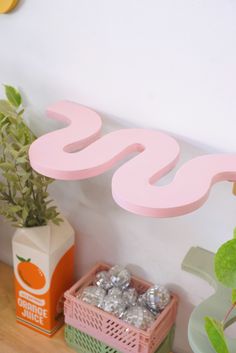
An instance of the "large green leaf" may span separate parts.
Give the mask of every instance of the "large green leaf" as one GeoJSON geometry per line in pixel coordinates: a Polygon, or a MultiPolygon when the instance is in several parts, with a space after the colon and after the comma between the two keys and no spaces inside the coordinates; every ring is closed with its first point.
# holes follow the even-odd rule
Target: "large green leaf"
{"type": "Polygon", "coordinates": [[[235,303],[236,305],[236,289],[233,289],[232,292],[232,303],[234,304],[235,303]]]}
{"type": "Polygon", "coordinates": [[[15,116],[16,114],[14,109],[7,100],[0,100],[0,112],[5,116],[15,116]]]}
{"type": "Polygon", "coordinates": [[[233,233],[233,236],[236,240],[236,228],[235,226],[233,233]]]}
{"type": "Polygon", "coordinates": [[[205,329],[206,331],[211,344],[217,353],[230,353],[228,349],[224,334],[223,325],[218,321],[210,317],[206,317],[205,320],[205,329]]]}
{"type": "Polygon", "coordinates": [[[216,276],[219,281],[220,282],[227,287],[234,288],[236,288],[236,239],[233,239],[223,244],[218,250],[215,256],[215,272],[216,276]]]}
{"type": "Polygon", "coordinates": [[[13,86],[4,85],[5,89],[5,93],[8,100],[10,104],[17,108],[20,106],[22,101],[21,96],[19,92],[16,88],[12,87],[13,86]]]}

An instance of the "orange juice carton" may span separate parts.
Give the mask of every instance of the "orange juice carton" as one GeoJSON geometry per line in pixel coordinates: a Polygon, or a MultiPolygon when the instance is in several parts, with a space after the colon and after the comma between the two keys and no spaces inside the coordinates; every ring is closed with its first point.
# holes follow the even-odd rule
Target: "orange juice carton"
{"type": "Polygon", "coordinates": [[[58,226],[50,222],[46,226],[27,228],[19,228],[15,233],[13,240],[14,275],[16,299],[16,313],[17,321],[22,324],[47,336],[52,336],[55,332],[63,323],[64,316],[63,311],[64,292],[73,284],[74,278],[74,231],[66,219],[63,219],[63,222],[58,226]]]}

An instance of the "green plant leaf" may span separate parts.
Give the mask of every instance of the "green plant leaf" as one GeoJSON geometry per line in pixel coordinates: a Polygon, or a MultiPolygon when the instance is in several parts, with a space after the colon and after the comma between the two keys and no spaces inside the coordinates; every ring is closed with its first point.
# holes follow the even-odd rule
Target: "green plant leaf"
{"type": "Polygon", "coordinates": [[[234,288],[236,288],[236,239],[232,239],[222,245],[218,250],[215,256],[215,273],[218,280],[221,283],[227,287],[234,288]]]}
{"type": "Polygon", "coordinates": [[[16,113],[14,109],[7,100],[0,100],[0,111],[4,116],[8,116],[13,115],[14,117],[16,113]]]}
{"type": "Polygon", "coordinates": [[[26,155],[21,157],[20,157],[16,159],[16,163],[19,164],[23,164],[27,162],[28,160],[28,156],[26,155]]]}
{"type": "Polygon", "coordinates": [[[9,206],[9,211],[13,213],[16,213],[22,210],[22,207],[17,205],[12,205],[14,206],[9,206]]]}
{"type": "Polygon", "coordinates": [[[61,221],[59,214],[55,206],[50,206],[51,201],[47,189],[48,185],[54,181],[33,171],[29,161],[28,152],[30,145],[36,138],[24,121],[23,117],[24,107],[21,107],[21,96],[16,88],[6,85],[5,92],[8,100],[0,100],[0,168],[2,181],[0,184],[0,214],[2,215],[16,227],[31,227],[44,225],[51,221],[58,225],[61,221]]]}
{"type": "Polygon", "coordinates": [[[8,172],[6,172],[3,174],[9,182],[16,183],[18,182],[18,178],[16,174],[12,174],[8,172]]]}
{"type": "Polygon", "coordinates": [[[18,116],[23,114],[24,113],[24,109],[22,109],[18,112],[18,116]]]}
{"type": "Polygon", "coordinates": [[[217,353],[230,353],[228,349],[224,334],[223,325],[218,321],[210,317],[206,317],[205,320],[205,329],[210,342],[213,348],[214,348],[217,353]]]}
{"type": "Polygon", "coordinates": [[[236,228],[235,226],[233,233],[233,238],[236,239],[236,228]]]}
{"type": "Polygon", "coordinates": [[[233,304],[236,303],[236,291],[235,287],[232,291],[232,302],[233,304]]]}
{"type": "Polygon", "coordinates": [[[19,92],[16,88],[12,87],[13,86],[4,85],[5,89],[5,93],[8,100],[11,105],[17,108],[20,106],[22,101],[21,96],[19,92]]]}
{"type": "Polygon", "coordinates": [[[0,169],[2,169],[4,171],[11,171],[9,170],[13,171],[14,170],[14,166],[9,162],[3,162],[1,163],[0,164],[0,169]]]}
{"type": "Polygon", "coordinates": [[[26,220],[29,214],[29,211],[27,207],[25,206],[23,209],[22,213],[22,217],[24,221],[26,220]]]}

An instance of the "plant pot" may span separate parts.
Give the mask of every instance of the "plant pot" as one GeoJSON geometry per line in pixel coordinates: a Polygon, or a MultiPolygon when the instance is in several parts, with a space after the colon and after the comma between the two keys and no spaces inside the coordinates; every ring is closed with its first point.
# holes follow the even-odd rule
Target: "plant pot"
{"type": "Polygon", "coordinates": [[[63,293],[70,287],[74,280],[74,231],[66,219],[63,218],[64,221],[58,226],[50,222],[45,226],[26,228],[18,228],[15,233],[13,239],[13,251],[14,273],[16,300],[16,317],[18,322],[47,336],[52,336],[55,332],[63,323],[63,293]]]}
{"type": "MultiPolygon", "coordinates": [[[[199,247],[192,247],[183,260],[182,267],[185,271],[189,272],[205,280],[215,289],[215,293],[195,308],[191,315],[188,328],[188,337],[190,345],[194,353],[215,353],[214,349],[211,346],[207,337],[204,326],[204,317],[209,316],[222,320],[231,304],[231,290],[221,285],[217,280],[214,273],[214,256],[215,254],[199,247]]],[[[227,338],[228,347],[230,352],[236,352],[236,339],[227,338]]],[[[233,313],[229,318],[233,317],[233,313]]]]}

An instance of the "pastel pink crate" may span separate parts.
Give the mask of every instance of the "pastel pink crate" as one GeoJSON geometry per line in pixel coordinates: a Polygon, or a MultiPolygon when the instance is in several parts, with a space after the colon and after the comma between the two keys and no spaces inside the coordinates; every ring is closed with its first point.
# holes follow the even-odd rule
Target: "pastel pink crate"
{"type": "MultiPolygon", "coordinates": [[[[154,353],[158,347],[168,334],[175,321],[177,312],[178,301],[178,297],[172,293],[171,301],[163,311],[157,318],[152,326],[146,331],[138,329],[130,325],[110,314],[96,307],[85,303],[81,299],[76,298],[76,294],[93,283],[96,273],[103,270],[107,270],[112,266],[102,263],[100,263],[95,266],[72,287],[65,294],[64,310],[66,323],[120,351],[124,353],[154,353]]],[[[136,277],[132,276],[132,284],[140,294],[146,291],[152,284],[136,277]]]]}

